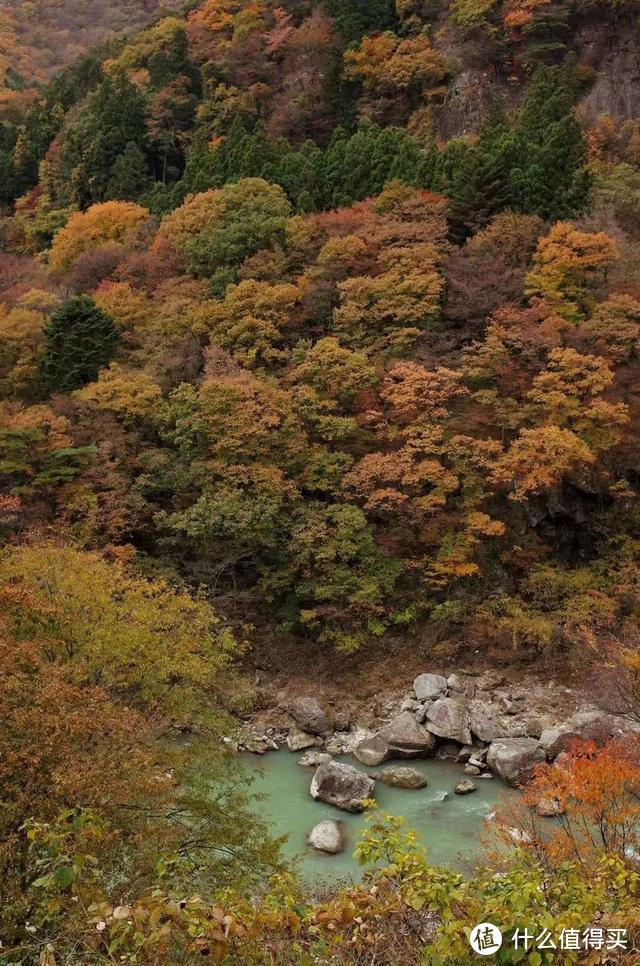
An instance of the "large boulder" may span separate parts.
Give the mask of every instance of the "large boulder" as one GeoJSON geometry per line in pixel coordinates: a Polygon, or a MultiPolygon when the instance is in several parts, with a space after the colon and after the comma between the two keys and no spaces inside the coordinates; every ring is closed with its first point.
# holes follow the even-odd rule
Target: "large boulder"
{"type": "Polygon", "coordinates": [[[414,681],[413,688],[417,698],[420,702],[432,700],[445,695],[447,692],[447,679],[441,675],[425,673],[418,676],[414,681]]]}
{"type": "Polygon", "coordinates": [[[292,728],[288,733],[286,741],[288,747],[291,752],[298,752],[314,746],[316,742],[315,736],[309,734],[297,728],[292,728]]]}
{"type": "Polygon", "coordinates": [[[296,699],[290,707],[290,713],[296,722],[304,732],[322,736],[328,735],[333,730],[333,719],[314,696],[304,696],[296,699]]]}
{"type": "Polygon", "coordinates": [[[344,851],[346,840],[344,824],[341,820],[326,820],[317,824],[309,833],[307,837],[308,844],[315,850],[330,854],[337,854],[344,851]]]}
{"type": "Polygon", "coordinates": [[[310,792],[312,798],[326,802],[348,812],[356,813],[364,811],[364,801],[372,798],[375,785],[375,781],[366,774],[351,766],[339,763],[332,760],[320,765],[311,781],[310,792]]]}
{"type": "Polygon", "coordinates": [[[475,702],[471,705],[470,714],[470,727],[473,734],[482,741],[490,742],[500,735],[501,728],[496,715],[492,713],[493,709],[489,706],[481,702],[475,702]]]}
{"type": "Polygon", "coordinates": [[[390,758],[392,753],[389,745],[378,737],[374,736],[363,741],[355,748],[353,754],[361,763],[367,766],[372,767],[378,766],[390,758]]]}
{"type": "Polygon", "coordinates": [[[418,757],[428,755],[434,748],[436,743],[433,735],[420,724],[411,712],[406,711],[401,713],[379,731],[378,738],[389,746],[390,752],[389,757],[418,757]]]}
{"type": "Polygon", "coordinates": [[[622,736],[636,730],[638,727],[620,717],[596,710],[578,712],[563,722],[544,731],[539,739],[548,759],[553,760],[562,752],[568,750],[571,744],[577,740],[589,740],[601,745],[614,736],[622,736]]]}
{"type": "Polygon", "coordinates": [[[401,788],[418,790],[427,786],[427,781],[421,773],[414,768],[405,766],[391,766],[375,774],[375,779],[389,786],[401,788]]]}
{"type": "Polygon", "coordinates": [[[519,785],[525,783],[530,777],[535,766],[545,761],[545,753],[537,739],[525,738],[498,738],[491,744],[487,757],[487,765],[505,781],[512,785],[519,785]]]}
{"type": "Polygon", "coordinates": [[[440,737],[466,744],[472,744],[472,737],[470,726],[469,704],[467,700],[461,696],[437,699],[428,709],[426,725],[428,731],[440,737]]]}

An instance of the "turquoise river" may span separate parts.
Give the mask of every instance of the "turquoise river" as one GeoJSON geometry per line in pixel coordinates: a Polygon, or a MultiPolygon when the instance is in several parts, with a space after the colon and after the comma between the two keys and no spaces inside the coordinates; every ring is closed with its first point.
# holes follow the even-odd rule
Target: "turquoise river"
{"type": "MultiPolygon", "coordinates": [[[[330,882],[345,878],[359,879],[362,872],[352,856],[353,847],[364,825],[363,816],[345,813],[334,807],[311,799],[308,790],[314,770],[300,767],[297,763],[301,755],[282,750],[259,757],[246,754],[241,756],[242,767],[254,777],[252,790],[264,796],[259,808],[267,818],[275,835],[288,835],[283,851],[289,858],[299,858],[301,872],[306,879],[317,884],[322,880],[330,882]],[[331,818],[343,820],[348,838],[346,851],[336,857],[320,854],[307,847],[306,838],[311,828],[320,821],[331,818]]],[[[427,849],[431,864],[446,864],[463,871],[471,866],[481,853],[485,823],[501,800],[512,798],[516,794],[498,779],[473,779],[477,790],[467,795],[454,795],[455,784],[464,776],[463,766],[451,762],[429,759],[421,761],[402,762],[418,769],[427,778],[427,787],[418,791],[389,787],[380,782],[376,782],[375,799],[382,809],[405,818],[406,824],[418,831],[427,849]]],[[[366,768],[353,758],[338,758],[374,776],[376,769],[366,768]]]]}

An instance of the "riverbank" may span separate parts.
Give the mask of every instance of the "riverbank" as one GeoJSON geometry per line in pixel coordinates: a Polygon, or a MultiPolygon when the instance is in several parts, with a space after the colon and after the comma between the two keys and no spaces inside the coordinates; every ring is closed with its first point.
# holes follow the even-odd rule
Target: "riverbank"
{"type": "Polygon", "coordinates": [[[478,775],[486,771],[497,775],[513,787],[525,784],[537,764],[556,760],[577,739],[595,740],[596,744],[640,730],[640,725],[621,716],[608,713],[575,688],[531,674],[512,675],[495,669],[481,671],[467,668],[446,676],[429,667],[416,675],[410,687],[365,696],[345,694],[330,686],[280,688],[274,691],[263,687],[261,697],[264,707],[250,715],[225,741],[237,750],[244,750],[260,755],[285,747],[294,752],[314,747],[335,755],[353,754],[366,765],[376,766],[393,758],[437,758],[471,762],[478,775]]]}

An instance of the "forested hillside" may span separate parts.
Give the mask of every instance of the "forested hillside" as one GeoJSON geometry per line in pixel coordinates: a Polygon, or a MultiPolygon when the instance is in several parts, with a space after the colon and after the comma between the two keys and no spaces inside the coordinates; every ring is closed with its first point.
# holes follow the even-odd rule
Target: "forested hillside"
{"type": "Polygon", "coordinates": [[[160,5],[157,0],[119,0],[103,3],[87,0],[37,0],[31,3],[20,0],[3,0],[0,4],[0,91],[2,95],[1,108],[14,112],[26,103],[26,95],[33,95],[35,85],[49,80],[56,71],[85,54],[88,49],[110,37],[133,34],[156,17],[160,9],[167,10],[178,5],[170,0],[160,5]]]}
{"type": "MultiPolygon", "coordinates": [[[[590,664],[618,668],[634,682],[639,662],[640,89],[633,68],[638,6],[634,0],[205,0],[156,16],[153,4],[9,4],[0,30],[0,533],[1,654],[9,694],[9,729],[0,744],[0,778],[11,807],[0,812],[8,942],[28,951],[31,924],[67,951],[81,934],[90,958],[40,959],[47,966],[58,962],[189,962],[199,935],[211,955],[265,963],[259,937],[271,929],[290,938],[271,948],[277,962],[300,961],[293,934],[311,956],[317,941],[336,951],[317,923],[341,922],[345,941],[367,950],[366,929],[345,937],[355,911],[385,922],[376,962],[414,962],[386,946],[397,918],[443,894],[397,830],[378,827],[378,843],[362,846],[364,859],[395,856],[378,902],[349,894],[336,908],[294,913],[295,895],[282,882],[255,919],[237,898],[280,867],[258,823],[245,841],[245,797],[222,765],[223,792],[213,819],[203,804],[206,794],[184,762],[174,772],[156,750],[169,725],[200,735],[219,734],[221,716],[249,708],[253,696],[233,668],[257,637],[275,655],[283,642],[322,654],[376,655],[384,663],[390,641],[445,662],[462,649],[507,664],[585,671],[590,664]],[[220,926],[195,902],[170,910],[152,900],[161,888],[223,893],[235,917],[220,926]],[[112,883],[142,900],[138,940],[118,922],[112,883]],[[70,904],[76,880],[93,897],[87,911],[70,904]],[[128,33],[105,47],[86,49],[112,32],[128,33]],[[420,899],[411,893],[412,875],[422,876],[420,899]],[[182,848],[186,828],[198,847],[182,848]]],[[[624,848],[589,853],[596,897],[586,916],[608,906],[612,888],[637,916],[637,883],[624,848]]],[[[491,893],[491,878],[467,888],[453,876],[445,888],[458,897],[439,911],[446,923],[465,919],[462,910],[476,909],[473,888],[491,893]]],[[[511,868],[513,895],[554,875],[554,854],[533,868],[522,855],[511,868]]],[[[560,896],[572,885],[579,920],[590,884],[579,867],[563,867],[560,896]]],[[[449,933],[451,958],[441,937],[432,962],[467,962],[449,933]]]]}
{"type": "MultiPolygon", "coordinates": [[[[595,627],[618,634],[635,578],[633,515],[636,454],[634,376],[640,307],[636,280],[638,215],[637,121],[607,116],[586,127],[579,108],[595,78],[569,47],[534,43],[551,14],[547,5],[484,11],[458,4],[433,23],[419,5],[340,5],[207,3],[157,22],[101,64],[87,57],[56,79],[25,117],[5,124],[2,357],[7,491],[16,504],[7,522],[8,535],[53,524],[92,549],[124,544],[176,571],[233,610],[238,603],[273,626],[351,650],[386,634],[436,621],[444,638],[470,634],[484,648],[522,648],[526,654],[574,645],[595,627]],[[455,48],[491,63],[498,79],[477,133],[443,141],[436,121],[462,65],[449,52],[455,48]]],[[[577,25],[608,10],[562,9],[553,14],[577,25]]]]}

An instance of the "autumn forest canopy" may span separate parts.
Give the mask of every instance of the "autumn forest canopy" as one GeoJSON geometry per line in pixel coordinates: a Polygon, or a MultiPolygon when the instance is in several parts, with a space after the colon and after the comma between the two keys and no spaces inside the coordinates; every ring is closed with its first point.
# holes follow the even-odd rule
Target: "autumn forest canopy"
{"type": "MultiPolygon", "coordinates": [[[[187,4],[0,2],[0,656],[5,692],[0,738],[0,912],[1,964],[188,963],[203,952],[224,962],[409,962],[465,963],[468,949],[460,924],[483,919],[482,901],[517,919],[521,894],[545,891],[549,924],[609,913],[639,922],[638,881],[623,834],[570,851],[557,842],[510,858],[499,900],[489,871],[472,880],[428,866],[410,834],[376,814],[360,847],[362,861],[388,863],[372,893],[363,887],[305,907],[233,761],[211,750],[233,715],[246,713],[257,699],[247,674],[253,646],[355,663],[421,648],[425,661],[450,663],[458,655],[563,674],[607,664],[632,683],[640,665],[639,364],[640,322],[640,89],[629,67],[639,10],[636,0],[193,0],[187,4]],[[436,906],[445,928],[435,940],[412,933],[410,916],[436,906]],[[180,729],[193,737],[188,755],[166,737],[180,729]]],[[[594,821],[640,783],[637,757],[588,746],[571,763],[576,824],[594,821]]],[[[545,795],[574,800],[550,765],[535,778],[545,795]]],[[[637,813],[623,812],[624,834],[636,825],[637,813]]]]}

